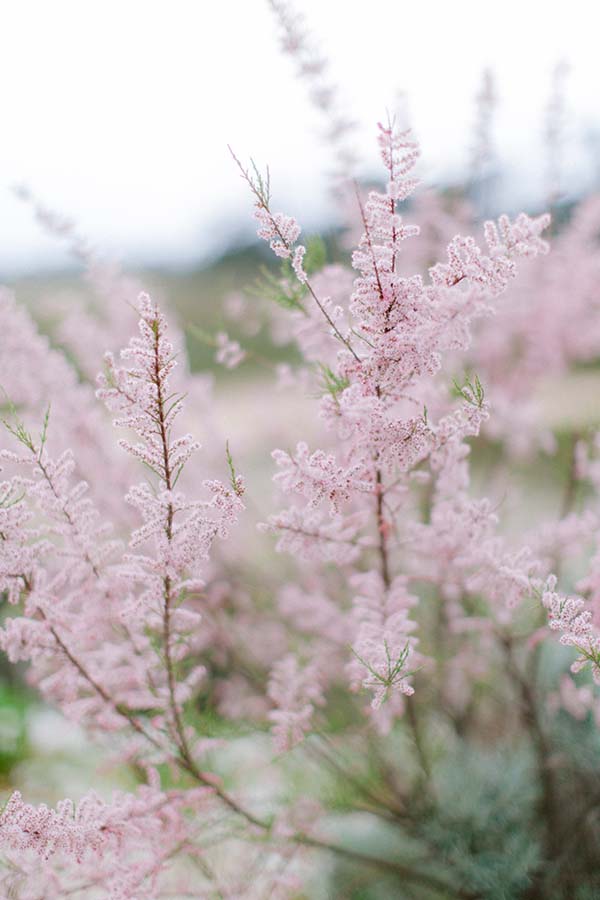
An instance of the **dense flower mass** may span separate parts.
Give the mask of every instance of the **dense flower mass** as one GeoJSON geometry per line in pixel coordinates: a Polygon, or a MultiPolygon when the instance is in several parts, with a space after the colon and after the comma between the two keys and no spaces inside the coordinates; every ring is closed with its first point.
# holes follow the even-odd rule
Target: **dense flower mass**
{"type": "MultiPolygon", "coordinates": [[[[264,300],[230,297],[231,326],[206,340],[225,369],[265,364],[278,370],[279,385],[259,381],[260,398],[247,417],[248,445],[222,437],[212,414],[207,380],[185,366],[186,337],[164,307],[93,252],[68,223],[39,207],[39,218],[72,245],[99,300],[44,326],[6,290],[0,292],[2,435],[0,442],[0,647],[11,664],[26,663],[29,686],[84,730],[128,783],[109,798],[90,790],[76,801],[8,795],[0,816],[0,883],[4,896],[19,898],[257,898],[338,897],[360,897],[583,898],[596,896],[600,836],[596,822],[600,663],[600,437],[585,429],[561,428],[543,418],[538,393],[545,379],[600,360],[599,200],[584,202],[550,241],[548,214],[486,221],[481,238],[465,235],[471,216],[467,202],[417,191],[418,144],[390,117],[376,133],[385,184],[352,197],[361,232],[347,262],[328,263],[325,243],[304,239],[296,218],[273,209],[269,178],[235,160],[252,194],[258,237],[271,248],[274,264],[257,290],[264,300]],[[540,470],[544,496],[538,505],[524,496],[520,479],[525,466],[540,470]],[[286,357],[275,364],[244,346],[261,331],[286,357]],[[259,405],[275,412],[283,390],[282,418],[260,435],[259,405]],[[275,500],[266,495],[261,465],[271,468],[275,500]],[[536,505],[557,507],[540,517],[536,505]]],[[[349,128],[337,106],[338,94],[302,23],[283,2],[272,1],[283,39],[320,110],[331,118],[337,196],[355,158],[346,152],[349,128]]],[[[476,166],[485,171],[491,157],[492,83],[487,76],[479,102],[476,166]]]]}

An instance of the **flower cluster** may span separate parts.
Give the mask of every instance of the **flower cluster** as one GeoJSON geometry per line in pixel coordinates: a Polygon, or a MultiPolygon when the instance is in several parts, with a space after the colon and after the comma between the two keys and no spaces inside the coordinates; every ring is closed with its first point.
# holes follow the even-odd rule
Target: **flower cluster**
{"type": "Polygon", "coordinates": [[[410,696],[415,692],[409,681],[415,667],[417,641],[412,634],[417,624],[409,618],[409,611],[417,602],[417,598],[407,592],[405,579],[399,575],[387,588],[378,572],[356,575],[352,581],[361,592],[354,600],[354,614],[356,625],[356,634],[352,648],[356,660],[350,666],[352,683],[355,688],[361,686],[374,692],[371,705],[374,710],[379,710],[395,691],[410,696]]]}
{"type": "Polygon", "coordinates": [[[571,667],[572,672],[578,672],[589,663],[595,683],[600,684],[600,634],[592,619],[592,614],[582,599],[560,596],[555,591],[556,579],[553,575],[548,581],[547,588],[544,592],[542,598],[543,605],[547,609],[550,628],[560,632],[560,642],[566,645],[574,647],[580,655],[571,667]]]}
{"type": "Polygon", "coordinates": [[[315,705],[322,705],[324,701],[316,667],[310,665],[301,668],[293,654],[280,660],[273,668],[268,687],[268,694],[275,707],[268,716],[273,723],[273,732],[276,749],[280,752],[288,751],[301,741],[310,728],[315,705]]]}
{"type": "MultiPolygon", "coordinates": [[[[0,380],[6,391],[0,452],[0,591],[6,601],[0,644],[10,663],[26,662],[29,682],[140,783],[106,800],[89,791],[80,801],[34,806],[14,791],[0,814],[1,884],[7,896],[56,898],[73,895],[129,900],[179,896],[281,898],[310,894],[317,850],[339,860],[332,877],[345,885],[345,862],[382,876],[379,893],[425,888],[427,895],[477,897],[492,883],[509,896],[550,896],[556,874],[564,899],[573,885],[562,845],[561,802],[570,810],[564,824],[598,848],[598,832],[564,786],[552,723],[566,711],[583,730],[600,709],[593,684],[600,684],[599,437],[573,433],[556,513],[539,522],[533,502],[503,511],[503,493],[515,453],[556,450],[555,435],[530,413],[543,377],[600,357],[597,200],[581,207],[559,235],[548,259],[548,215],[485,222],[482,240],[465,235],[469,208],[432,194],[414,202],[415,223],[405,222],[399,205],[416,191],[419,149],[410,133],[390,120],[377,129],[385,186],[355,196],[361,232],[348,263],[327,264],[325,244],[301,243],[297,219],[272,210],[269,179],[238,165],[253,194],[259,237],[269,244],[280,270],[266,274],[264,296],[278,307],[263,315],[238,296],[230,305],[242,335],[255,336],[265,322],[275,344],[296,346],[279,368],[281,396],[260,381],[261,403],[272,414],[264,436],[252,418],[252,445],[240,443],[244,470],[253,451],[272,464],[277,501],[266,500],[261,467],[253,474],[245,515],[245,485],[229,448],[208,411],[206,383],[183,366],[184,337],[155,300],[101,262],[69,224],[40,209],[43,220],[71,244],[106,307],[64,320],[50,341],[8,292],[0,292],[0,321],[8,353],[0,358],[0,380]],[[498,834],[480,834],[480,821],[505,822],[510,804],[471,818],[463,796],[458,803],[450,756],[477,752],[501,731],[519,747],[529,740],[535,765],[531,826],[536,842],[515,888],[510,873],[480,876],[477,868],[498,834]],[[398,851],[349,845],[333,833],[327,805],[341,817],[349,812],[399,831],[398,851]],[[94,394],[90,371],[102,339],[106,350],[94,394]],[[549,657],[553,686],[545,694],[540,661],[549,657]],[[138,328],[123,350],[120,344],[134,313],[138,328]],[[204,454],[190,431],[203,428],[204,454]],[[300,416],[302,391],[313,416],[300,416]],[[418,860],[437,860],[429,872],[418,860]]],[[[272,1],[286,44],[322,111],[337,108],[324,79],[326,68],[286,3],[272,1]]],[[[211,342],[219,364],[231,369],[252,355],[221,330],[211,342]]],[[[488,158],[492,87],[488,81],[480,100],[481,155],[488,158]]],[[[501,854],[512,863],[517,851],[504,834],[501,854]]],[[[580,764],[572,758],[583,786],[596,784],[580,764]]]]}

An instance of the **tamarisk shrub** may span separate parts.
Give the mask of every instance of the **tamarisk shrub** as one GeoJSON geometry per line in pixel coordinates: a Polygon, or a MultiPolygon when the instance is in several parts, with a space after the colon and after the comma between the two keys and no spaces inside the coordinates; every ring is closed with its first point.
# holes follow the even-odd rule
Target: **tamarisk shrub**
{"type": "MultiPolygon", "coordinates": [[[[599,553],[580,553],[598,543],[598,439],[571,441],[565,496],[559,514],[525,534],[501,530],[497,506],[471,487],[469,451],[493,434],[503,467],[513,460],[510,410],[533,402],[535,383],[547,365],[562,373],[572,360],[595,358],[594,232],[581,209],[562,235],[559,261],[546,260],[548,215],[486,222],[481,244],[472,237],[452,236],[442,257],[422,270],[432,246],[416,251],[420,228],[403,220],[398,208],[415,190],[416,143],[390,121],[377,132],[386,186],[356,199],[363,230],[349,267],[327,264],[317,241],[302,242],[299,222],[272,208],[269,179],[238,164],[253,197],[259,237],[269,244],[282,269],[266,277],[279,340],[295,342],[301,363],[279,372],[287,390],[317,395],[311,436],[284,422],[285,445],[272,451],[277,502],[265,519],[254,513],[254,489],[237,472],[245,456],[216,439],[205,379],[185,369],[183,336],[158,303],[107,268],[80,242],[75,245],[102,304],[78,311],[81,361],[74,326],[49,340],[7,291],[0,296],[0,380],[5,392],[0,495],[0,589],[6,602],[0,644],[11,663],[26,662],[29,683],[136,775],[132,789],[36,806],[15,790],[0,815],[4,895],[26,898],[285,897],[592,897],[597,889],[600,836],[596,822],[600,651],[597,626],[599,553]],[[586,280],[574,295],[588,334],[564,336],[560,299],[573,253],[586,280]],[[567,348],[558,363],[548,349],[521,341],[523,320],[539,320],[551,290],[542,329],[567,348]],[[133,303],[137,327],[124,350],[115,345],[133,303]],[[503,422],[494,432],[495,407],[486,397],[488,376],[494,396],[507,397],[503,422]],[[502,369],[517,345],[519,380],[502,369]],[[88,372],[93,359],[100,369],[94,394],[88,372]]],[[[219,362],[230,368],[252,360],[240,344],[221,331],[215,340],[219,362]]],[[[420,211],[422,220],[454,221],[431,195],[420,211]]],[[[532,424],[529,453],[544,445],[532,424]]]]}

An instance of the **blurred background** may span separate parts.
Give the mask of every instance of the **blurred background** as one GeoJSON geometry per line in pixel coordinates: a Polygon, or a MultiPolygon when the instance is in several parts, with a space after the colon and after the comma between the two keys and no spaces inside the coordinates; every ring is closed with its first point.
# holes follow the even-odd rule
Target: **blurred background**
{"type": "MultiPolygon", "coordinates": [[[[229,143],[240,157],[270,165],[275,202],[312,230],[329,229],[337,219],[326,188],[331,160],[323,140],[324,125],[294,73],[294,63],[280,51],[277,27],[266,0],[236,0],[222,4],[206,0],[138,1],[22,0],[0,5],[3,138],[0,142],[0,272],[4,279],[70,268],[73,260],[34,223],[31,213],[11,195],[11,186],[25,184],[39,200],[73,220],[90,242],[129,266],[190,272],[252,239],[249,196],[226,149],[229,143]]],[[[337,0],[301,0],[296,4],[330,63],[330,76],[340,87],[339,104],[355,124],[351,139],[357,155],[357,176],[365,179],[379,172],[374,138],[376,122],[401,105],[424,150],[419,172],[428,185],[456,184],[468,178],[476,116],[475,101],[485,68],[492,71],[496,98],[493,129],[498,202],[505,207],[541,208],[546,200],[544,131],[555,66],[564,62],[564,155],[561,174],[566,195],[578,195],[599,179],[600,118],[598,108],[597,12],[583,0],[564,5],[510,0],[499,4],[370,1],[368,10],[337,0]]]]}

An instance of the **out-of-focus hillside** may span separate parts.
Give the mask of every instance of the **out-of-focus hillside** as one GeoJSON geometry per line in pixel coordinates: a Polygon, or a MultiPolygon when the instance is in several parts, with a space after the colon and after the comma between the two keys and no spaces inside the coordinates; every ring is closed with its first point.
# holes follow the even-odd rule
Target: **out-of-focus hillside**
{"type": "MultiPolygon", "coordinates": [[[[260,245],[251,245],[227,252],[205,267],[191,270],[146,269],[132,272],[149,292],[164,298],[169,309],[174,310],[183,324],[193,324],[210,333],[222,328],[230,329],[223,312],[224,299],[233,292],[246,289],[255,281],[260,267],[271,262],[268,255],[260,245]]],[[[19,300],[32,308],[35,314],[44,317],[44,298],[59,294],[75,303],[87,302],[92,294],[78,270],[64,272],[38,273],[13,279],[8,283],[18,294],[19,300]]],[[[188,347],[191,363],[194,369],[212,368],[214,353],[209,346],[198,340],[190,340],[188,347]]],[[[268,354],[274,352],[268,347],[262,347],[268,354]]]]}
{"type": "MultiPolygon", "coordinates": [[[[264,300],[252,295],[265,270],[273,271],[272,257],[263,244],[252,244],[227,251],[205,267],[190,270],[146,269],[132,272],[144,287],[176,314],[186,331],[189,362],[193,370],[218,372],[218,381],[227,383],[227,396],[232,398],[231,384],[238,384],[241,399],[249,391],[249,383],[273,376],[268,369],[278,362],[293,361],[296,357],[291,345],[277,345],[264,327],[257,327],[255,333],[248,333],[247,329],[240,330],[227,312],[228,300],[238,292],[243,292],[250,302],[250,310],[255,299],[257,311],[264,310],[264,300]],[[229,370],[215,363],[215,348],[199,334],[203,331],[208,338],[221,330],[241,342],[248,355],[242,367],[229,370]]],[[[550,428],[561,430],[561,425],[583,428],[598,421],[598,397],[600,378],[596,366],[576,372],[556,383],[550,380],[544,385],[539,398],[550,428]]],[[[18,295],[19,300],[32,309],[37,319],[43,321],[47,300],[58,295],[71,304],[91,301],[92,293],[77,270],[65,272],[38,273],[11,279],[6,282],[18,295]]],[[[340,248],[335,236],[327,239],[328,262],[346,261],[346,255],[340,248]]],[[[555,217],[555,229],[569,217],[570,204],[565,204],[555,217]]]]}

